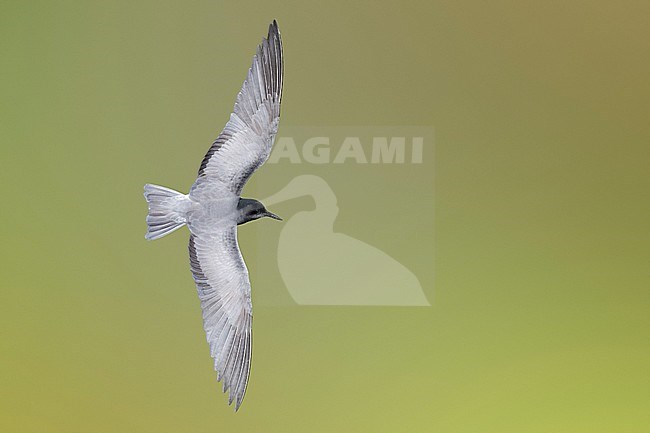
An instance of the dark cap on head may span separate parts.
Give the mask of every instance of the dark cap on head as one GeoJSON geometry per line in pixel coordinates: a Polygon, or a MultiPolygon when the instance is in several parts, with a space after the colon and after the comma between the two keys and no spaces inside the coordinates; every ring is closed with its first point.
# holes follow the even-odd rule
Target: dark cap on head
{"type": "Polygon", "coordinates": [[[263,217],[267,217],[278,220],[283,220],[279,216],[268,211],[261,202],[253,199],[240,198],[238,205],[239,217],[238,215],[237,224],[240,225],[250,221],[258,219],[263,217]]]}

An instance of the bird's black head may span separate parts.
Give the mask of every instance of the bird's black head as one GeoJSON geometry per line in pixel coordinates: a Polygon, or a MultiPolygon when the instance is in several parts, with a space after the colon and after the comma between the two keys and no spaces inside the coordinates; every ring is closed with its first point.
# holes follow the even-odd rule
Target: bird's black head
{"type": "Polygon", "coordinates": [[[264,217],[269,217],[278,220],[282,220],[280,217],[268,211],[261,202],[251,199],[240,198],[238,205],[239,216],[237,222],[238,225],[264,217]]]}

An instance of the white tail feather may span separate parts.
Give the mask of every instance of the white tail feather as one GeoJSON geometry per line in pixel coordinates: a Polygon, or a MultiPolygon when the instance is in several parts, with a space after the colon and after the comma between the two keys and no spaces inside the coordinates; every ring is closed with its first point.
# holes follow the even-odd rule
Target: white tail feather
{"type": "Polygon", "coordinates": [[[156,185],[146,184],[144,188],[144,196],[148,203],[148,213],[146,220],[148,226],[148,230],[145,236],[146,240],[153,240],[164,236],[182,227],[187,223],[186,214],[189,198],[185,195],[171,189],[156,185]]]}

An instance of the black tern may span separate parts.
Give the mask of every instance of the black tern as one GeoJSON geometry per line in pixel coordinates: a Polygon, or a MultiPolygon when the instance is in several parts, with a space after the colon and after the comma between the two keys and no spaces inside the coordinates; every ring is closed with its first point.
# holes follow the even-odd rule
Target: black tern
{"type": "Polygon", "coordinates": [[[240,197],[243,188],[250,177],[269,157],[278,129],[283,80],[283,63],[282,44],[277,22],[273,21],[269,28],[268,35],[258,47],[247,76],[237,97],[233,112],[223,130],[208,150],[200,166],[197,179],[187,195],[164,187],[148,184],[143,188],[148,207],[146,239],[151,240],[160,238],[186,225],[190,231],[189,248],[190,266],[200,299],[204,326],[218,380],[223,382],[223,392],[229,392],[229,405],[235,400],[235,412],[240,408],[248,383],[251,358],[251,327],[252,317],[251,288],[247,268],[240,251],[237,239],[237,226],[263,217],[281,219],[266,209],[259,201],[240,197]]]}

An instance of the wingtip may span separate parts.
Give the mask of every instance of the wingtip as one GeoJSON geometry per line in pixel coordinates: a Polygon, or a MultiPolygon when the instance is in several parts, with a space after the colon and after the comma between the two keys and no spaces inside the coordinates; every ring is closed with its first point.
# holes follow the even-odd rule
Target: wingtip
{"type": "Polygon", "coordinates": [[[228,404],[230,407],[234,401],[234,412],[238,412],[243,400],[243,396],[241,395],[236,395],[236,393],[232,389],[229,394],[228,404]]]}
{"type": "Polygon", "coordinates": [[[239,412],[238,411],[243,401],[244,394],[238,394],[235,389],[230,387],[226,380],[222,380],[225,378],[217,372],[219,382],[222,382],[222,392],[228,394],[228,405],[233,407],[235,412],[239,412]],[[233,401],[235,404],[233,405],[233,401]]]}
{"type": "Polygon", "coordinates": [[[277,21],[274,19],[272,23],[269,26],[268,37],[269,41],[273,35],[279,35],[279,30],[277,21]]]}

